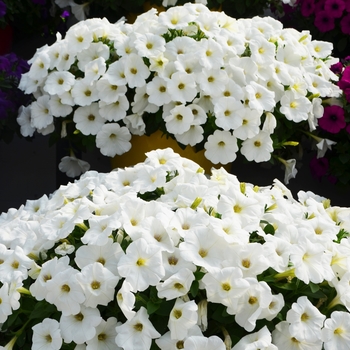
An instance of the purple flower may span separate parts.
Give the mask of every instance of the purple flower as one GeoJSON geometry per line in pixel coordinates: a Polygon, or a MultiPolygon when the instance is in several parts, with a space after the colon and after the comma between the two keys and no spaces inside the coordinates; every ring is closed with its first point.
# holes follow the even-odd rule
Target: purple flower
{"type": "Polygon", "coordinates": [[[8,97],[6,93],[0,90],[0,120],[5,119],[7,118],[8,114],[9,113],[7,113],[9,109],[14,109],[15,107],[14,103],[12,101],[8,100],[8,97]]]}
{"type": "Polygon", "coordinates": [[[343,90],[350,88],[350,66],[347,66],[343,72],[341,77],[338,83],[338,86],[343,90]]]}
{"type": "Polygon", "coordinates": [[[338,62],[332,65],[331,66],[330,68],[332,72],[336,74],[340,74],[341,73],[343,68],[343,64],[340,62],[338,62]]]}
{"type": "Polygon", "coordinates": [[[344,94],[345,97],[348,103],[350,103],[350,88],[347,88],[343,90],[344,94]]]}
{"type": "Polygon", "coordinates": [[[314,0],[303,0],[301,6],[301,12],[304,17],[308,17],[313,14],[313,13],[315,9],[315,4],[314,0]]]}
{"type": "Polygon", "coordinates": [[[61,18],[66,19],[64,18],[68,18],[70,16],[70,12],[66,10],[64,10],[61,15],[61,18]]]}
{"type": "Polygon", "coordinates": [[[311,174],[316,178],[320,180],[322,177],[326,175],[329,169],[329,163],[328,159],[324,157],[322,158],[313,157],[315,158],[311,159],[310,164],[311,174]]]}
{"type": "Polygon", "coordinates": [[[335,24],[334,19],[327,11],[323,10],[316,13],[314,23],[317,28],[322,32],[327,32],[332,30],[335,28],[335,24]]]}
{"type": "Polygon", "coordinates": [[[0,71],[7,71],[11,70],[11,63],[9,59],[5,56],[0,56],[0,71]]]}
{"type": "Polygon", "coordinates": [[[342,0],[326,0],[324,8],[325,12],[326,11],[331,15],[329,16],[336,18],[340,18],[342,15],[345,8],[345,2],[342,0]]]}
{"type": "Polygon", "coordinates": [[[319,126],[323,129],[331,133],[336,134],[342,129],[345,128],[346,124],[345,119],[344,110],[342,107],[335,105],[331,106],[327,106],[324,108],[324,112],[323,116],[319,119],[319,126]]]}
{"type": "Polygon", "coordinates": [[[350,35],[350,13],[347,14],[347,15],[342,18],[340,23],[341,29],[344,34],[350,35]]]}
{"type": "Polygon", "coordinates": [[[0,18],[4,17],[6,13],[6,4],[1,0],[0,1],[0,18]]]}

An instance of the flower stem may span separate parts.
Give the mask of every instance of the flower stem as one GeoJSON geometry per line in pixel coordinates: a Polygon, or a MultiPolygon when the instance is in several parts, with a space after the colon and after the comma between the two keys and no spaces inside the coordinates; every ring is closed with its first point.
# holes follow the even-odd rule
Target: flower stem
{"type": "Polygon", "coordinates": [[[338,294],[337,296],[335,296],[333,300],[328,304],[327,309],[329,310],[336,306],[336,305],[341,304],[340,298],[338,294]]]}
{"type": "Polygon", "coordinates": [[[293,268],[291,269],[281,273],[278,273],[273,277],[277,280],[281,280],[287,278],[291,278],[289,277],[294,278],[295,276],[295,268],[293,268]]]}

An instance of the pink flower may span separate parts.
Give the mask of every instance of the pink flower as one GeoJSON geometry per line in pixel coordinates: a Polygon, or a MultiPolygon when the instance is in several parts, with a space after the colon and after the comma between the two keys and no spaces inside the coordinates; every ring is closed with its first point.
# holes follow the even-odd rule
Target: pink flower
{"type": "Polygon", "coordinates": [[[315,16],[315,20],[314,23],[317,28],[322,32],[327,32],[334,29],[335,27],[334,19],[335,18],[331,17],[330,13],[324,10],[317,12],[315,16]]]}
{"type": "Polygon", "coordinates": [[[350,87],[348,88],[347,88],[343,91],[346,99],[348,103],[349,102],[350,104],[350,87]]]}
{"type": "Polygon", "coordinates": [[[338,133],[341,129],[345,128],[346,125],[344,113],[344,109],[342,107],[335,105],[331,106],[327,106],[324,108],[324,112],[323,116],[319,119],[319,126],[323,129],[329,132],[334,134],[338,133]]]}
{"type": "Polygon", "coordinates": [[[344,34],[346,34],[350,35],[350,13],[347,14],[347,15],[342,18],[340,23],[341,29],[344,34]]]}
{"type": "Polygon", "coordinates": [[[329,163],[328,159],[324,157],[323,158],[319,158],[315,157],[310,161],[310,166],[311,172],[313,176],[320,180],[322,177],[326,175],[329,169],[329,163]]]}
{"type": "Polygon", "coordinates": [[[335,18],[340,18],[342,15],[345,8],[345,4],[344,0],[326,0],[324,8],[324,10],[328,12],[330,15],[331,16],[335,18]]]}
{"type": "Polygon", "coordinates": [[[320,12],[318,11],[323,11],[324,9],[324,7],[326,0],[318,0],[317,2],[316,0],[315,7],[315,13],[320,12]]]}
{"type": "Polygon", "coordinates": [[[304,17],[308,17],[312,15],[314,12],[315,8],[315,4],[314,0],[304,0],[306,1],[302,1],[301,6],[301,12],[304,17]]]}
{"type": "Polygon", "coordinates": [[[350,88],[350,66],[347,66],[343,72],[341,77],[338,83],[339,88],[343,90],[348,89],[350,88]]]}

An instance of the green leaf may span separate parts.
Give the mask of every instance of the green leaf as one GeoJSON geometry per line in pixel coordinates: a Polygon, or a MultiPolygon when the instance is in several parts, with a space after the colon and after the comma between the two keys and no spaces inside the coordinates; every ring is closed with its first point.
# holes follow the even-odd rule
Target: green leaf
{"type": "Polygon", "coordinates": [[[274,225],[269,224],[264,227],[264,232],[267,234],[275,235],[273,234],[275,234],[275,230],[273,226],[274,225]]]}
{"type": "Polygon", "coordinates": [[[196,280],[194,280],[191,286],[190,291],[191,295],[194,297],[196,297],[198,293],[199,287],[199,282],[196,280]]]}
{"type": "Polygon", "coordinates": [[[309,286],[310,288],[312,293],[315,293],[320,290],[320,289],[319,285],[315,284],[311,282],[310,281],[309,286]]]}
{"type": "Polygon", "coordinates": [[[350,154],[348,153],[343,153],[345,154],[340,154],[339,156],[339,160],[344,164],[348,163],[350,159],[350,154]]]}
{"type": "Polygon", "coordinates": [[[34,308],[29,317],[29,319],[38,319],[43,320],[43,319],[48,317],[55,313],[57,310],[55,306],[46,302],[47,301],[44,300],[40,301],[36,301],[34,308]]]}
{"type": "Polygon", "coordinates": [[[149,315],[150,315],[156,312],[159,308],[161,304],[162,303],[156,302],[154,302],[150,300],[147,303],[147,311],[149,315]]]}

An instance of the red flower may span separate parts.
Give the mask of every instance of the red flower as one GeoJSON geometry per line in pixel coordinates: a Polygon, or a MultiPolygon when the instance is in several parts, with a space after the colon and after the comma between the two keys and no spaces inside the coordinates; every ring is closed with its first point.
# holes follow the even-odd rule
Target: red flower
{"type": "Polygon", "coordinates": [[[323,10],[316,13],[315,19],[314,23],[317,28],[322,32],[327,32],[333,30],[335,27],[334,18],[330,16],[330,15],[327,11],[323,10]]]}
{"type": "Polygon", "coordinates": [[[346,127],[345,117],[344,114],[344,110],[342,107],[335,105],[331,106],[327,106],[324,108],[324,112],[323,116],[319,119],[319,126],[323,129],[331,133],[336,134],[342,129],[346,127]]]}
{"type": "Polygon", "coordinates": [[[341,29],[344,34],[346,34],[350,35],[350,13],[347,14],[347,15],[342,18],[340,23],[341,29]]]}
{"type": "Polygon", "coordinates": [[[335,18],[340,18],[342,15],[345,8],[345,2],[342,0],[326,0],[324,8],[325,12],[326,10],[330,15],[331,16],[335,18]]]}

